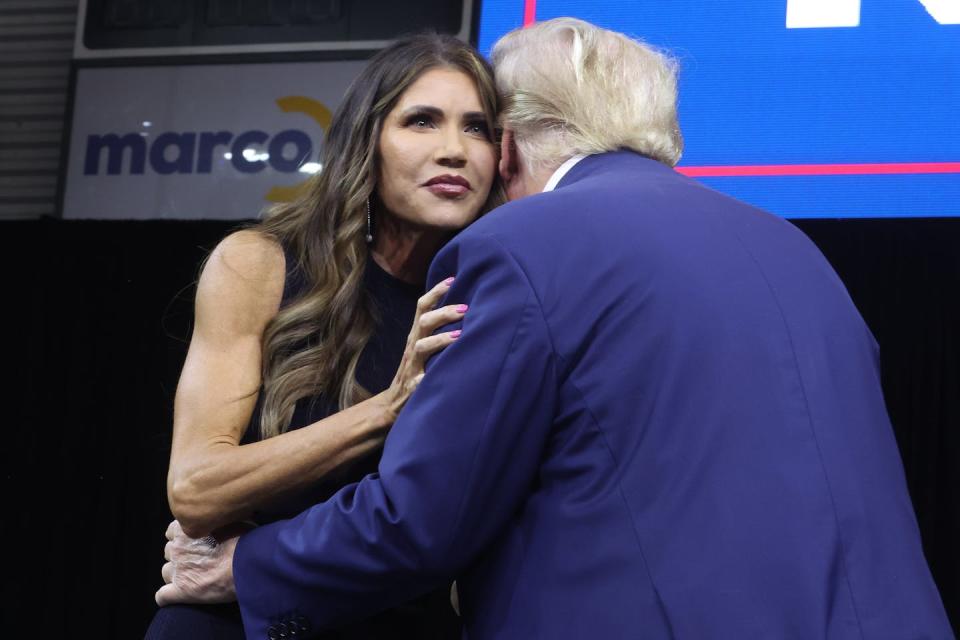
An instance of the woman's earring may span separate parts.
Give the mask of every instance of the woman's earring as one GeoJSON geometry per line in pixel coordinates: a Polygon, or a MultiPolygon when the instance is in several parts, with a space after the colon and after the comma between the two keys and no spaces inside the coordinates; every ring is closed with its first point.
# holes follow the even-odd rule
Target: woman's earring
{"type": "Polygon", "coordinates": [[[372,230],[371,209],[370,200],[368,196],[366,203],[367,224],[367,228],[366,241],[369,245],[373,241],[372,230]]]}

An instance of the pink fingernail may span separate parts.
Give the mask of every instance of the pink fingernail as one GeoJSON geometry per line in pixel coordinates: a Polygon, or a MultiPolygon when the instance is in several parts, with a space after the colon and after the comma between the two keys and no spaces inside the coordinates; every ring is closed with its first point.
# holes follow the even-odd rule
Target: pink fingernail
{"type": "Polygon", "coordinates": [[[448,285],[452,284],[455,278],[452,276],[447,278],[443,281],[444,284],[450,286],[448,285]]]}
{"type": "Polygon", "coordinates": [[[459,304],[455,309],[458,313],[464,313],[469,309],[468,305],[463,304],[459,304]]]}
{"type": "Polygon", "coordinates": [[[461,335],[462,331],[463,330],[455,330],[451,332],[450,333],[451,338],[457,338],[461,335]]]}

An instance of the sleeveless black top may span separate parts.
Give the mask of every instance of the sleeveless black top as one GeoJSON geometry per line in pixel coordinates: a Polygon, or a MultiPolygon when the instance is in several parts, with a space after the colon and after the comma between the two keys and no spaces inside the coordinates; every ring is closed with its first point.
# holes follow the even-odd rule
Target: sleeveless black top
{"type": "MultiPolygon", "coordinates": [[[[423,287],[403,282],[384,271],[372,258],[368,258],[363,283],[376,309],[376,326],[371,338],[361,355],[357,368],[357,381],[374,395],[388,388],[400,363],[415,313],[417,300],[423,292],[423,287]]],[[[449,589],[443,588],[406,604],[323,635],[324,639],[380,640],[410,637],[425,640],[446,640],[460,637],[460,624],[449,603],[449,589]]],[[[317,484],[295,495],[281,499],[255,514],[253,518],[259,525],[293,517],[317,503],[325,501],[345,485],[358,481],[368,474],[376,471],[382,451],[378,449],[329,474],[317,484]]],[[[330,399],[320,396],[301,399],[296,405],[289,429],[299,429],[322,419],[338,411],[336,398],[330,399]]],[[[281,306],[285,306],[301,294],[305,286],[303,274],[294,267],[296,261],[285,251],[288,266],[281,306]]],[[[242,443],[260,441],[259,418],[262,392],[242,443]]]]}

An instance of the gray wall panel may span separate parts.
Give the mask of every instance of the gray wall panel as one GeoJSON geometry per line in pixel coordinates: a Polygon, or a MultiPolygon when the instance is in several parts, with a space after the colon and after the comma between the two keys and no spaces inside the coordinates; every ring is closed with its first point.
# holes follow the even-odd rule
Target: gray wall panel
{"type": "Polygon", "coordinates": [[[77,0],[3,0],[0,4],[0,219],[34,218],[55,213],[62,137],[67,115],[66,106],[70,64],[77,16],[77,0]]]}

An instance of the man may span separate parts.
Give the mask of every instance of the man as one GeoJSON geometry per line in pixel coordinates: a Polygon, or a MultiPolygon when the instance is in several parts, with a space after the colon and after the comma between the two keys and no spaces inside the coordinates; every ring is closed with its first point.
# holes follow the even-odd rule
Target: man
{"type": "Polygon", "coordinates": [[[789,223],[710,190],[672,171],[682,147],[676,123],[674,69],[662,55],[623,36],[573,19],[558,19],[507,35],[493,50],[498,83],[506,98],[500,171],[512,201],[462,232],[434,261],[429,281],[457,274],[450,298],[470,304],[460,339],[432,360],[426,377],[388,437],[379,472],[290,521],[264,526],[207,552],[201,543],[180,543],[165,576],[178,575],[160,600],[229,599],[236,590],[248,639],[301,636],[385,608],[456,578],[467,636],[477,638],[948,638],[952,635],[924,557],[879,384],[876,344],[835,274],[813,245],[789,223]],[[208,571],[196,571],[197,558],[215,565],[208,571]]]}

